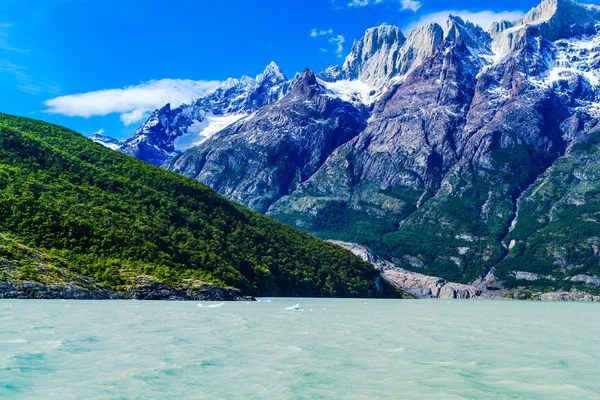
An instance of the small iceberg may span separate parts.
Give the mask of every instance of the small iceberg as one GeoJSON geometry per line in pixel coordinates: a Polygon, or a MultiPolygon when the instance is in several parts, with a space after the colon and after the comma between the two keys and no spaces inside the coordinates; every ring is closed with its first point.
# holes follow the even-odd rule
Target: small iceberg
{"type": "Polygon", "coordinates": [[[285,310],[298,311],[304,311],[304,308],[301,307],[299,303],[295,305],[290,307],[286,307],[285,310]]]}
{"type": "Polygon", "coordinates": [[[202,304],[198,304],[198,307],[201,308],[220,308],[224,306],[226,304],[224,303],[217,303],[219,304],[206,305],[206,306],[202,304]]]}

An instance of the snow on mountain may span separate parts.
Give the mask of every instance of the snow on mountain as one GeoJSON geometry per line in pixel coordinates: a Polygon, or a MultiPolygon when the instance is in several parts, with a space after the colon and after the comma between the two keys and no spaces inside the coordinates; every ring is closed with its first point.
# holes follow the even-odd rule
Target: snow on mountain
{"type": "Polygon", "coordinates": [[[249,115],[242,112],[242,114],[216,115],[209,114],[205,115],[203,121],[196,120],[188,127],[186,132],[180,136],[176,138],[174,143],[175,151],[182,152],[199,145],[212,136],[228,126],[249,115]]]}
{"type": "Polygon", "coordinates": [[[348,102],[355,104],[363,104],[368,106],[374,103],[381,94],[381,91],[362,81],[358,80],[348,80],[346,79],[330,82],[317,78],[318,83],[325,88],[332,97],[336,97],[348,102]]]}
{"type": "Polygon", "coordinates": [[[257,110],[281,98],[291,89],[293,81],[288,81],[279,67],[274,63],[270,63],[263,72],[255,78],[244,76],[239,79],[229,79],[216,89],[191,104],[181,106],[172,110],[169,104],[157,111],[118,149],[122,152],[159,166],[177,154],[201,143],[215,133],[257,110]]]}
{"type": "Polygon", "coordinates": [[[113,150],[118,150],[125,142],[125,140],[114,139],[114,138],[104,135],[104,131],[105,130],[101,129],[90,136],[89,139],[95,142],[113,150]]]}

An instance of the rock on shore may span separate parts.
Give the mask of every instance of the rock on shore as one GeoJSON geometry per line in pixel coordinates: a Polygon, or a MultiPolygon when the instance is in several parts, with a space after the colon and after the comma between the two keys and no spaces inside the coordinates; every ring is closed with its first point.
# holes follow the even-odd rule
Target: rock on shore
{"type": "Polygon", "coordinates": [[[429,276],[399,268],[389,261],[380,258],[371,252],[368,248],[356,244],[337,241],[330,241],[333,243],[345,248],[366,261],[374,265],[374,267],[381,271],[382,275],[386,281],[396,288],[408,292],[416,298],[470,299],[482,296],[482,291],[474,286],[449,282],[441,278],[429,276]]]}

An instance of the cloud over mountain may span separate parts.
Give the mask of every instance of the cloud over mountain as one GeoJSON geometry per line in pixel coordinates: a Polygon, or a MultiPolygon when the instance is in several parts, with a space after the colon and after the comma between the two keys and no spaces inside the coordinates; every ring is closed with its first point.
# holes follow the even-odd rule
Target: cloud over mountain
{"type": "Polygon", "coordinates": [[[44,101],[47,107],[45,111],[49,113],[88,118],[94,116],[102,116],[114,113],[121,114],[120,119],[126,126],[138,122],[144,118],[146,114],[169,103],[174,107],[190,102],[198,98],[217,87],[221,83],[217,81],[202,81],[171,79],[161,79],[119,89],[108,89],[58,97],[44,101]]]}

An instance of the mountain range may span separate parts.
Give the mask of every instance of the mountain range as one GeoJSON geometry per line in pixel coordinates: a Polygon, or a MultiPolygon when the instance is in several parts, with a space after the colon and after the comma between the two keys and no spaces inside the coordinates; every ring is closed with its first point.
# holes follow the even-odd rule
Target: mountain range
{"type": "Polygon", "coordinates": [[[518,21],[496,21],[488,31],[451,14],[443,27],[434,22],[414,29],[406,34],[391,24],[371,28],[353,46],[343,64],[315,74],[308,69],[289,80],[273,62],[257,78],[232,79],[193,104],[159,109],[118,149],[123,153],[201,181],[232,200],[322,238],[363,245],[398,268],[479,287],[482,291],[529,290],[600,291],[600,192],[597,168],[600,138],[600,7],[569,0],[545,0],[518,21]]]}

